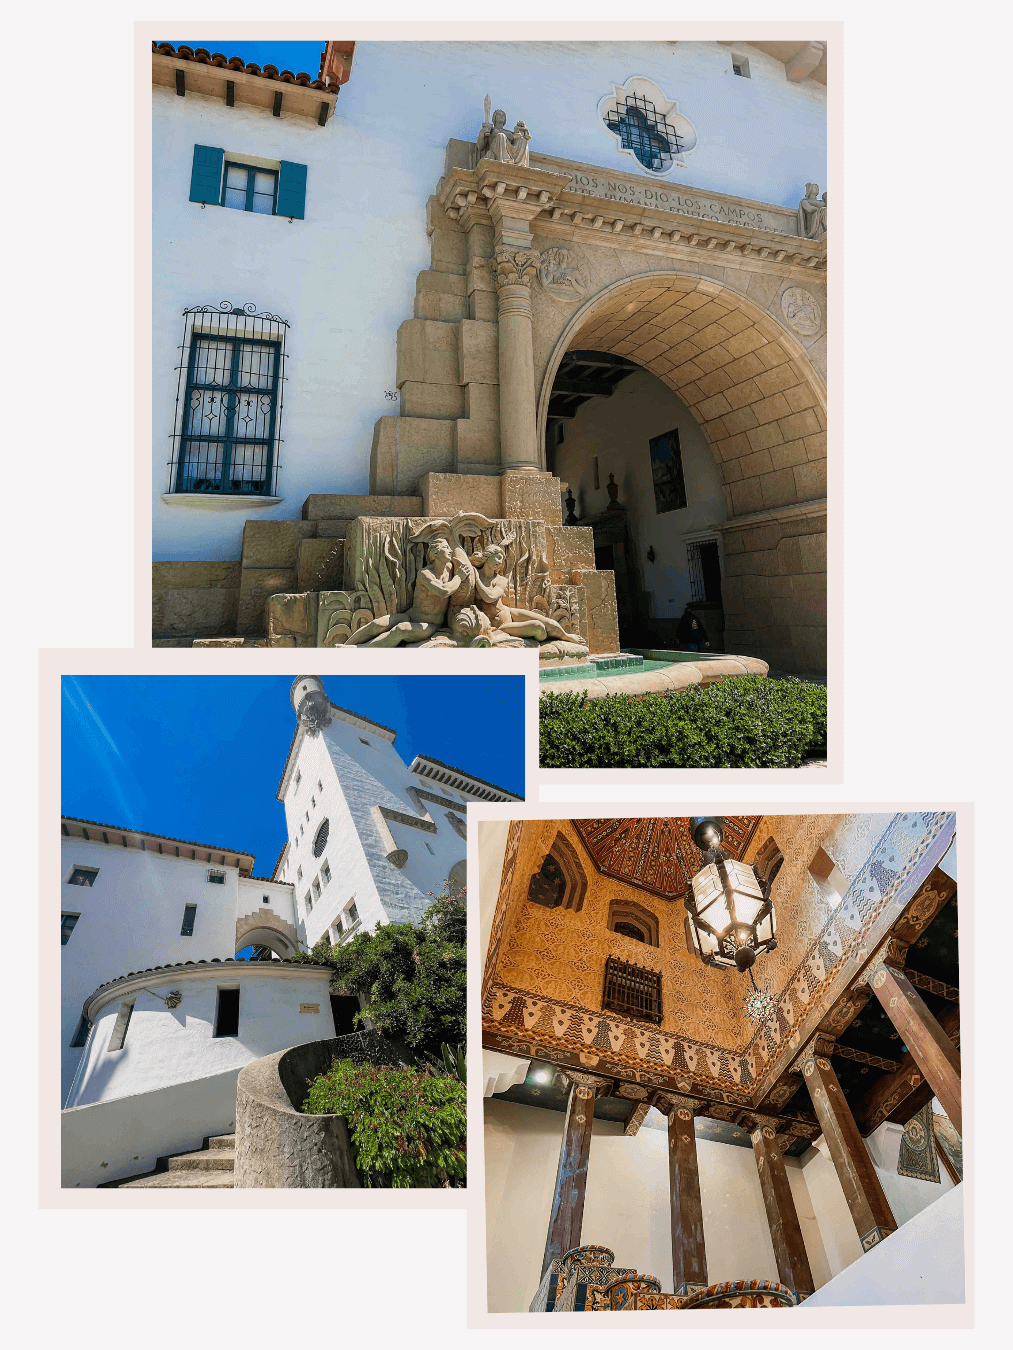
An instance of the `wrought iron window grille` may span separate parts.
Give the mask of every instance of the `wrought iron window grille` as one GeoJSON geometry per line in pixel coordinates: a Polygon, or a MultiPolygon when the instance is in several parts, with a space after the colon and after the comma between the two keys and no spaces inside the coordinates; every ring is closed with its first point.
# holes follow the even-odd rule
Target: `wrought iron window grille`
{"type": "Polygon", "coordinates": [[[623,147],[631,150],[640,163],[653,172],[661,173],[670,168],[675,156],[681,153],[684,147],[682,138],[657,110],[654,104],[642,95],[627,94],[624,104],[609,111],[605,120],[607,128],[619,137],[623,147]]]}
{"type": "Polygon", "coordinates": [[[606,959],[602,1005],[603,1011],[608,1010],[631,1017],[650,1021],[660,1026],[662,1018],[661,973],[610,956],[606,959]]]}
{"type": "Polygon", "coordinates": [[[244,496],[275,496],[280,457],[285,365],[285,337],[290,324],[275,313],[258,312],[252,303],[237,307],[224,300],[218,306],[202,305],[183,310],[184,330],[177,375],[176,411],[169,465],[170,492],[244,496]]]}

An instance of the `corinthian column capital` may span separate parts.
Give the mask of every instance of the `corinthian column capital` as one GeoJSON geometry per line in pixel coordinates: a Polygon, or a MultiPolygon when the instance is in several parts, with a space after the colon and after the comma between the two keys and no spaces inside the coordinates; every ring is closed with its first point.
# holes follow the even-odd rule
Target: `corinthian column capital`
{"type": "Polygon", "coordinates": [[[521,284],[528,287],[533,276],[537,273],[540,261],[538,254],[530,250],[516,249],[498,249],[493,260],[492,267],[497,287],[501,289],[506,286],[521,284]]]}

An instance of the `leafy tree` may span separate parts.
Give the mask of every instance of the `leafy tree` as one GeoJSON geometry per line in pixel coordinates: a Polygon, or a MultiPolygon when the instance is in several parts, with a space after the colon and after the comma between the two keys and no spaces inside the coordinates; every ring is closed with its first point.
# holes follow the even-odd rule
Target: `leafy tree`
{"type": "Polygon", "coordinates": [[[367,1019],[385,1036],[397,1039],[422,1055],[439,1056],[442,1043],[457,1044],[465,1039],[466,1011],[466,903],[464,893],[452,896],[447,889],[431,904],[419,924],[387,924],[370,933],[360,933],[342,945],[333,946],[324,938],[308,953],[299,953],[291,959],[329,966],[332,970],[331,992],[362,997],[364,1005],[354,1021],[361,1026],[367,1019]]]}

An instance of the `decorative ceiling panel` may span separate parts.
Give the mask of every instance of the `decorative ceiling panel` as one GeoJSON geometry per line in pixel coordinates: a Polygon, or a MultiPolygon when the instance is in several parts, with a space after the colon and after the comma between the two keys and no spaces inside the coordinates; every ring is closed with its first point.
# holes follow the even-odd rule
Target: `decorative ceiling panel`
{"type": "MultiPolygon", "coordinates": [[[[690,887],[692,876],[703,866],[703,859],[691,837],[689,817],[672,818],[627,818],[579,819],[572,822],[588,852],[602,874],[670,900],[680,899],[690,887]]],[[[725,816],[724,850],[731,857],[741,860],[762,817],[758,816],[725,816]]]]}

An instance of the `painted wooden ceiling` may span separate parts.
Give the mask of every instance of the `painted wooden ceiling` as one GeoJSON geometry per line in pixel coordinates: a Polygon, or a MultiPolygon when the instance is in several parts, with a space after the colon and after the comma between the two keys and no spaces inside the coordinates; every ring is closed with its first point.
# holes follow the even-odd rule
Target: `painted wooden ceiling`
{"type": "MultiPolygon", "coordinates": [[[[666,899],[674,900],[682,897],[690,886],[692,877],[703,865],[703,857],[691,838],[689,817],[665,818],[636,818],[576,819],[572,823],[599,871],[603,874],[666,899]]],[[[724,850],[732,858],[741,858],[749,845],[761,816],[725,816],[724,850]]]]}

